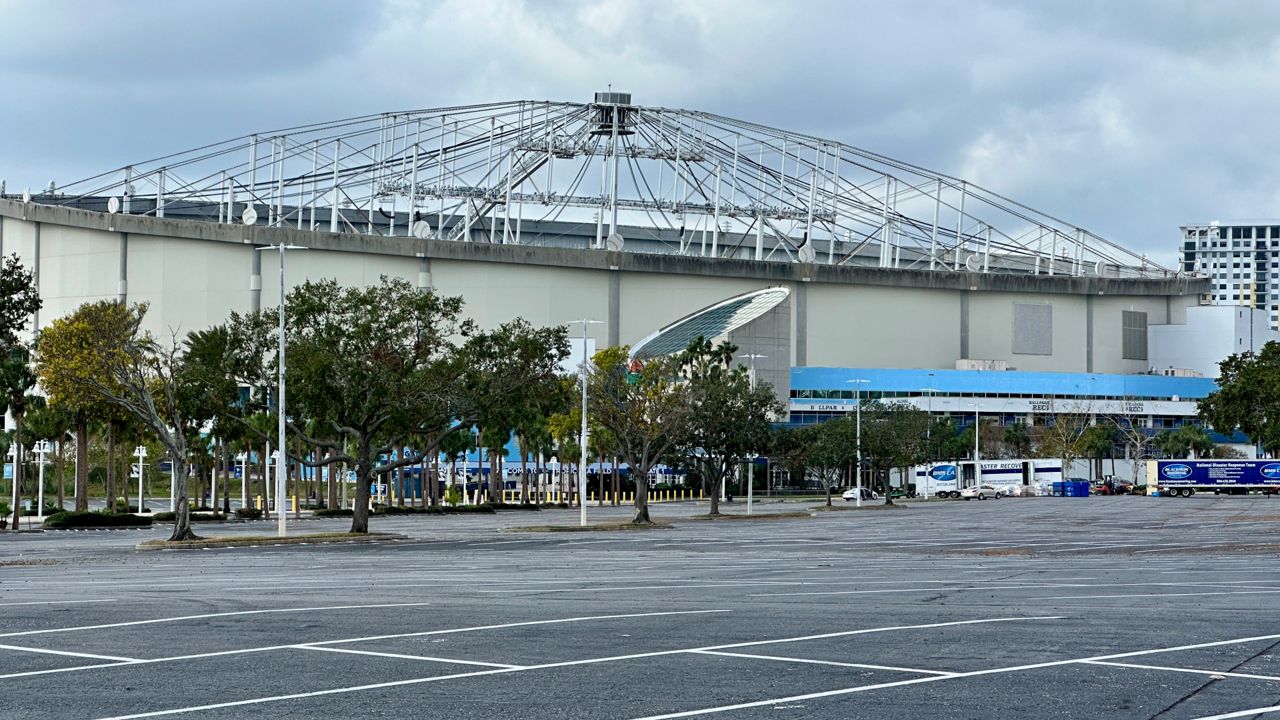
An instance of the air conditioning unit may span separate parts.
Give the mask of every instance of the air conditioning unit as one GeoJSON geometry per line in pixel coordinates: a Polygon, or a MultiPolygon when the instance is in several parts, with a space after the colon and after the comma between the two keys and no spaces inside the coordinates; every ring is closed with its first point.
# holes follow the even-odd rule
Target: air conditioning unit
{"type": "Polygon", "coordinates": [[[1004,371],[1008,370],[1008,362],[1003,360],[963,359],[958,359],[954,367],[958,370],[1004,371]]]}

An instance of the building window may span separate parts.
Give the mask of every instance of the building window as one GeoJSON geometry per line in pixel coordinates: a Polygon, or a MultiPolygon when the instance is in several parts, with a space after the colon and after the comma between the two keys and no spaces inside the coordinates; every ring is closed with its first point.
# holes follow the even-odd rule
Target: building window
{"type": "Polygon", "coordinates": [[[1034,304],[1014,303],[1012,351],[1015,354],[1040,355],[1052,355],[1052,306],[1045,304],[1034,304]]]}
{"type": "Polygon", "coordinates": [[[1122,359],[1147,361],[1148,357],[1147,334],[1147,313],[1143,312],[1123,310],[1122,315],[1122,359]]]}

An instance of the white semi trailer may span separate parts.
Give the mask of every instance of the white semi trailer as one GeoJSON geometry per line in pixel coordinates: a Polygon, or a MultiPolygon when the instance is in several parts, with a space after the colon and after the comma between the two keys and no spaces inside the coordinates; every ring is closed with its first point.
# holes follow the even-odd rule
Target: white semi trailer
{"type": "Polygon", "coordinates": [[[1221,494],[1244,494],[1254,491],[1259,491],[1269,494],[1280,492],[1280,461],[1274,460],[1149,460],[1147,466],[1147,493],[1171,497],[1189,497],[1197,492],[1208,491],[1221,494]]]}
{"type": "Polygon", "coordinates": [[[1035,495],[1046,494],[1054,481],[1063,480],[1063,464],[1061,459],[1019,459],[943,462],[937,462],[916,466],[913,473],[917,495],[922,497],[959,498],[964,488],[980,485],[990,485],[1006,495],[1035,495]]]}

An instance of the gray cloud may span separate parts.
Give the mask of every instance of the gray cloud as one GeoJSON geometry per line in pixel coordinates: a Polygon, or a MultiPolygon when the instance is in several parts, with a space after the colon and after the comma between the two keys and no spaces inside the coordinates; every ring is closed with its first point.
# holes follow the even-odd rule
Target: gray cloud
{"type": "Polygon", "coordinates": [[[1171,263],[1177,224],[1219,218],[1280,215],[1280,142],[1272,128],[1280,111],[1280,4],[1266,2],[1074,1],[1028,3],[607,0],[470,0],[303,3],[0,2],[0,81],[8,93],[0,114],[0,174],[12,188],[83,177],[107,168],[247,132],[372,112],[520,98],[586,99],[609,83],[645,104],[701,109],[832,138],[962,176],[1165,261],[1171,263]]]}

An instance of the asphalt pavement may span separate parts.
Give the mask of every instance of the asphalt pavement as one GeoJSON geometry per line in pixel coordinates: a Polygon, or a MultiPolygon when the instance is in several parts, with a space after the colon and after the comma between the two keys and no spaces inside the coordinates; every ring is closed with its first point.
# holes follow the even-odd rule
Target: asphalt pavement
{"type": "MultiPolygon", "coordinates": [[[[904,509],[820,512],[806,518],[704,521],[705,504],[660,505],[652,513],[672,528],[631,532],[543,533],[512,531],[516,525],[576,524],[577,510],[374,518],[373,530],[402,533],[407,539],[384,544],[272,545],[211,550],[140,552],[136,543],[165,535],[166,529],[0,534],[0,718],[79,720],[156,717],[403,718],[772,718],[1280,718],[1280,498],[1200,496],[1189,498],[1107,497],[911,502],[904,509]]],[[[274,523],[198,525],[204,535],[270,534],[274,523]]],[[[290,532],[342,530],[348,519],[291,521],[290,532]]],[[[759,503],[761,515],[807,508],[814,504],[759,503]]],[[[628,510],[591,507],[593,520],[621,520],[628,510]]]]}

